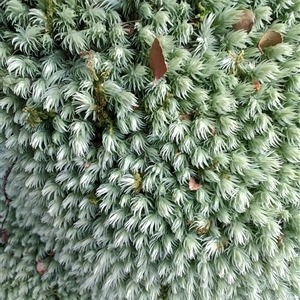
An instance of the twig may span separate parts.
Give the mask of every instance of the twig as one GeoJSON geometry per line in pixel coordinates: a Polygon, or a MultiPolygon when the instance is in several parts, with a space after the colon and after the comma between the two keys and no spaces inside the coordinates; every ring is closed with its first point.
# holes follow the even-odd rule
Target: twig
{"type": "Polygon", "coordinates": [[[6,212],[3,218],[1,225],[0,233],[1,235],[4,231],[4,226],[9,213],[11,199],[8,197],[6,189],[7,181],[10,174],[17,160],[17,158],[15,158],[13,162],[11,164],[6,170],[3,177],[2,191],[5,198],[6,212]]]}

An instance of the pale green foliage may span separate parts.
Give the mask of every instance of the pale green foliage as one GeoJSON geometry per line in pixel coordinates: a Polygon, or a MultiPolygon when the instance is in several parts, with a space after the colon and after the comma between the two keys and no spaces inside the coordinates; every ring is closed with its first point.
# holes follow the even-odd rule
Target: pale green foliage
{"type": "MultiPolygon", "coordinates": [[[[12,201],[4,227],[9,236],[7,243],[0,248],[0,299],[14,300],[41,299],[102,300],[300,300],[300,278],[300,212],[300,99],[300,0],[294,0],[145,1],[137,0],[6,0],[0,2],[0,107],[1,177],[9,164],[17,157],[17,162],[8,180],[6,191],[12,201]],[[168,69],[165,75],[154,83],[149,63],[149,52],[156,36],[159,40],[168,69]],[[231,29],[244,9],[251,9],[256,17],[250,33],[231,29]],[[256,45],[267,30],[276,30],[282,34],[283,42],[259,51],[256,45]],[[37,272],[36,263],[42,259],[49,269],[42,275],[37,272]]],[[[6,213],[4,194],[0,202],[0,216],[6,213]]]]}

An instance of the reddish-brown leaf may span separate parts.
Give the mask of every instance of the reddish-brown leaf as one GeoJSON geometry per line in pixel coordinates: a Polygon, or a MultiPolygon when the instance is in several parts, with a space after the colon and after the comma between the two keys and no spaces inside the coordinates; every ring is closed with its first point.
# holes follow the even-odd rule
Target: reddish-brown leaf
{"type": "Polygon", "coordinates": [[[253,81],[252,83],[254,87],[255,91],[259,91],[261,89],[261,85],[259,81],[253,81]]]}
{"type": "Polygon", "coordinates": [[[180,116],[182,120],[191,120],[192,118],[192,114],[186,113],[180,113],[180,116]]]}
{"type": "Polygon", "coordinates": [[[125,32],[129,35],[127,36],[131,36],[134,32],[135,31],[134,26],[127,26],[129,27],[125,28],[125,32]]]}
{"type": "Polygon", "coordinates": [[[283,238],[284,238],[284,234],[282,234],[278,236],[277,239],[277,243],[278,247],[281,247],[283,238]]]}
{"type": "Polygon", "coordinates": [[[254,23],[254,14],[251,10],[245,9],[245,11],[244,9],[240,15],[240,18],[238,22],[232,26],[235,31],[240,30],[244,30],[248,33],[251,31],[254,23]]]}
{"type": "Polygon", "coordinates": [[[263,49],[270,46],[274,46],[278,44],[283,42],[283,37],[281,33],[277,31],[273,30],[268,30],[268,31],[264,33],[264,34],[259,41],[258,45],[257,46],[260,52],[263,53],[263,49]]]}
{"type": "Polygon", "coordinates": [[[192,177],[191,176],[189,183],[189,189],[192,191],[198,190],[198,189],[202,188],[202,185],[197,183],[196,182],[194,178],[192,177]]]}
{"type": "Polygon", "coordinates": [[[85,169],[88,169],[91,165],[91,163],[86,163],[84,166],[85,169]]]}
{"type": "Polygon", "coordinates": [[[53,257],[55,254],[55,252],[51,250],[52,251],[48,251],[47,254],[49,257],[53,257]]]}
{"type": "Polygon", "coordinates": [[[36,269],[39,274],[43,275],[48,269],[45,263],[43,262],[45,261],[39,260],[36,265],[36,269]]]}
{"type": "Polygon", "coordinates": [[[218,133],[217,129],[216,128],[212,128],[211,134],[213,135],[217,135],[218,133]]]}
{"type": "Polygon", "coordinates": [[[154,75],[154,82],[161,78],[167,71],[167,67],[163,53],[162,48],[158,39],[156,37],[152,45],[149,56],[149,63],[154,75]]]}
{"type": "Polygon", "coordinates": [[[3,243],[6,244],[8,242],[9,236],[6,231],[5,228],[3,231],[2,229],[1,238],[3,243]]]}

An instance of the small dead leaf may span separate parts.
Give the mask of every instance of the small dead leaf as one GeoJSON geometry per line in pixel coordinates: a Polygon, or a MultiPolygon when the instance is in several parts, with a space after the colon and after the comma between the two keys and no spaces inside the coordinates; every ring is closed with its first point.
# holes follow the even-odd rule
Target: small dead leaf
{"type": "Polygon", "coordinates": [[[258,45],[257,46],[260,52],[263,54],[263,49],[270,46],[274,46],[278,44],[283,42],[283,37],[281,33],[277,31],[273,30],[268,30],[268,31],[264,33],[264,34],[259,41],[258,45]]]}
{"type": "Polygon", "coordinates": [[[133,176],[134,177],[134,181],[132,185],[133,191],[138,194],[139,193],[140,193],[143,187],[143,183],[142,179],[143,181],[141,174],[137,171],[136,171],[133,176]]]}
{"type": "Polygon", "coordinates": [[[42,275],[48,270],[48,268],[44,262],[45,261],[39,260],[36,265],[36,269],[39,274],[42,275]]]}
{"type": "Polygon", "coordinates": [[[192,119],[192,115],[187,113],[180,113],[180,116],[182,120],[191,120],[192,119]]]}
{"type": "Polygon", "coordinates": [[[215,128],[213,128],[211,132],[212,135],[217,135],[218,133],[217,129],[215,128]]]}
{"type": "Polygon", "coordinates": [[[223,242],[219,242],[217,245],[217,249],[218,251],[223,250],[224,250],[225,246],[226,248],[228,244],[226,241],[221,241],[223,242]]]}
{"type": "Polygon", "coordinates": [[[261,87],[261,85],[259,81],[253,81],[252,83],[254,87],[255,91],[259,91],[261,87]]]}
{"type": "Polygon", "coordinates": [[[197,234],[202,235],[206,234],[209,230],[209,227],[204,227],[200,228],[197,228],[196,230],[197,234]]]}
{"type": "Polygon", "coordinates": [[[277,243],[278,247],[281,247],[283,238],[284,238],[284,236],[282,233],[281,235],[277,237],[277,243]]]}
{"type": "Polygon", "coordinates": [[[208,222],[205,226],[201,227],[195,227],[193,226],[194,222],[189,220],[187,222],[188,225],[192,225],[190,226],[195,230],[198,235],[202,235],[206,234],[209,230],[211,225],[211,221],[208,222]]]}
{"type": "Polygon", "coordinates": [[[125,32],[126,32],[128,36],[131,36],[134,32],[135,31],[134,26],[129,26],[125,28],[125,32]]]}
{"type": "Polygon", "coordinates": [[[80,58],[84,58],[84,57],[89,55],[90,53],[90,51],[82,51],[79,53],[80,57],[80,58]]]}
{"type": "Polygon", "coordinates": [[[202,185],[197,183],[196,182],[194,178],[192,177],[191,176],[189,183],[189,189],[192,191],[198,190],[198,189],[202,188],[202,185]]]}
{"type": "Polygon", "coordinates": [[[154,75],[154,82],[155,82],[163,76],[167,71],[167,67],[163,53],[162,48],[158,39],[156,37],[152,45],[149,56],[149,63],[154,75]]]}
{"type": "Polygon", "coordinates": [[[242,12],[240,15],[240,20],[232,26],[235,31],[241,30],[245,30],[248,34],[251,31],[254,23],[254,13],[250,10],[246,9],[242,11],[242,12]]]}
{"type": "Polygon", "coordinates": [[[177,156],[184,153],[181,151],[178,152],[177,153],[176,151],[175,156],[177,156]]]}
{"type": "Polygon", "coordinates": [[[85,169],[88,169],[91,165],[91,163],[86,163],[84,166],[85,169]]]}
{"type": "Polygon", "coordinates": [[[9,236],[6,231],[7,230],[2,230],[1,237],[3,243],[6,244],[7,244],[9,237],[9,236]]]}
{"type": "Polygon", "coordinates": [[[48,251],[47,254],[49,257],[53,257],[55,254],[55,252],[51,250],[52,251],[48,251]]]}

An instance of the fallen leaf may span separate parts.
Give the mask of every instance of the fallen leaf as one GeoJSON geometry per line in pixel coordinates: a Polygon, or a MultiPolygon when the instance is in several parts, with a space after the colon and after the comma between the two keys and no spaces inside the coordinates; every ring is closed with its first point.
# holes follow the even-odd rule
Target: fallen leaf
{"type": "Polygon", "coordinates": [[[241,30],[245,30],[248,34],[251,31],[254,23],[254,13],[250,10],[246,9],[242,11],[242,12],[240,15],[240,20],[232,26],[235,31],[241,30]]]}
{"type": "Polygon", "coordinates": [[[149,63],[154,75],[154,82],[161,78],[167,71],[167,67],[163,53],[162,48],[158,39],[156,37],[152,45],[149,56],[149,63]]]}
{"type": "Polygon", "coordinates": [[[202,185],[197,183],[196,182],[194,178],[192,177],[191,176],[189,183],[189,189],[192,191],[198,190],[198,189],[202,188],[202,185]]]}
{"type": "Polygon", "coordinates": [[[91,165],[91,163],[86,163],[84,166],[85,169],[88,169],[91,165]]]}
{"type": "Polygon", "coordinates": [[[212,128],[211,134],[213,135],[217,135],[218,133],[217,129],[216,128],[212,128]]]}
{"type": "Polygon", "coordinates": [[[280,235],[276,238],[278,247],[281,247],[283,238],[284,238],[284,235],[282,234],[280,235]]]}
{"type": "Polygon", "coordinates": [[[188,220],[187,223],[189,226],[190,224],[192,229],[193,228],[196,232],[197,234],[202,235],[206,234],[209,230],[211,225],[211,221],[208,222],[205,226],[201,227],[197,227],[193,226],[196,224],[192,221],[188,220]]]}
{"type": "Polygon", "coordinates": [[[252,83],[254,87],[255,91],[259,91],[261,87],[261,85],[259,81],[253,81],[252,83]]]}
{"type": "Polygon", "coordinates": [[[224,250],[224,248],[229,244],[225,241],[221,241],[223,242],[219,242],[217,245],[217,250],[219,251],[220,250],[224,250]]]}
{"type": "Polygon", "coordinates": [[[176,153],[175,152],[175,156],[177,156],[183,153],[184,152],[180,151],[176,153]]]}
{"type": "Polygon", "coordinates": [[[198,228],[196,230],[197,234],[202,235],[206,234],[209,230],[209,225],[208,227],[204,226],[206,227],[198,228]]]}
{"type": "Polygon", "coordinates": [[[48,251],[47,254],[49,257],[53,257],[55,254],[55,252],[51,250],[52,251],[48,251]]]}
{"type": "Polygon", "coordinates": [[[191,120],[192,119],[192,115],[187,113],[180,113],[180,116],[182,120],[191,120]]]}
{"type": "Polygon", "coordinates": [[[129,26],[125,28],[125,32],[129,35],[127,36],[131,36],[134,32],[135,31],[134,26],[129,26]]]}
{"type": "Polygon", "coordinates": [[[7,244],[9,237],[5,229],[3,231],[2,229],[1,238],[3,243],[6,244],[7,244]]]}
{"type": "Polygon", "coordinates": [[[48,269],[45,263],[43,262],[45,261],[39,260],[36,265],[36,269],[39,274],[43,275],[48,269]]]}
{"type": "Polygon", "coordinates": [[[283,42],[283,37],[281,33],[277,31],[273,30],[268,30],[268,31],[264,33],[264,34],[259,41],[258,45],[257,46],[260,52],[263,54],[263,49],[270,46],[274,46],[278,44],[283,42]]]}

